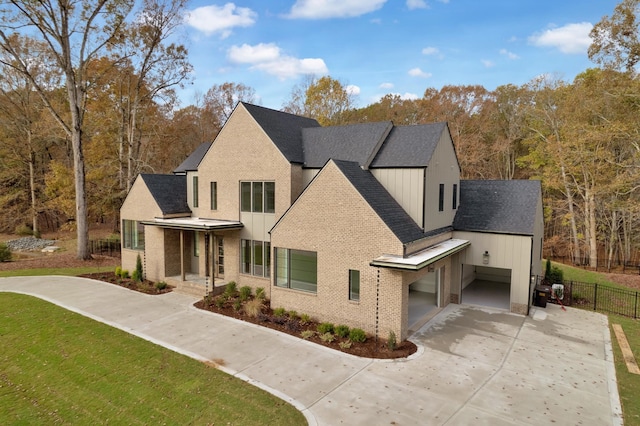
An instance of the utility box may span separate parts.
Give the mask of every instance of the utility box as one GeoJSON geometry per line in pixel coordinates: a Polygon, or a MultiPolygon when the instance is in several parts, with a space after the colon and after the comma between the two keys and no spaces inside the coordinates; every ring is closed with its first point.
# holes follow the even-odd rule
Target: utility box
{"type": "Polygon", "coordinates": [[[539,307],[546,308],[547,303],[551,292],[551,289],[547,286],[536,286],[535,288],[534,301],[534,305],[539,307]]]}

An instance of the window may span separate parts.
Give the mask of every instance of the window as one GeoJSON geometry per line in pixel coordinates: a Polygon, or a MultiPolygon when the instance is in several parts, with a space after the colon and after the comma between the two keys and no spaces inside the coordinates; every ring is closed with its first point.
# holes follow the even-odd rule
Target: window
{"type": "Polygon", "coordinates": [[[247,240],[242,239],[241,242],[241,272],[243,273],[261,277],[270,277],[270,242],[247,240]]]}
{"type": "Polygon", "coordinates": [[[360,287],[360,270],[349,270],[349,300],[359,301],[360,287]]]}
{"type": "Polygon", "coordinates": [[[452,207],[454,210],[457,209],[457,186],[458,186],[457,184],[453,184],[453,200],[452,207]]]}
{"type": "Polygon", "coordinates": [[[439,187],[439,208],[438,208],[440,212],[444,211],[444,184],[440,184],[439,187]]]}
{"type": "Polygon", "coordinates": [[[123,247],[129,249],[140,250],[144,250],[145,246],[144,229],[144,225],[136,221],[132,220],[122,220],[122,231],[123,247]]]}
{"type": "Polygon", "coordinates": [[[268,213],[275,213],[275,182],[241,182],[240,192],[241,194],[241,212],[268,213]]]}
{"type": "Polygon", "coordinates": [[[276,248],[276,281],[275,279],[276,286],[317,293],[317,252],[280,248],[276,248]]]}
{"type": "Polygon", "coordinates": [[[211,210],[217,210],[217,182],[211,182],[210,184],[211,206],[211,210]]]}
{"type": "Polygon", "coordinates": [[[193,176],[193,207],[198,207],[198,176],[193,176]]]}

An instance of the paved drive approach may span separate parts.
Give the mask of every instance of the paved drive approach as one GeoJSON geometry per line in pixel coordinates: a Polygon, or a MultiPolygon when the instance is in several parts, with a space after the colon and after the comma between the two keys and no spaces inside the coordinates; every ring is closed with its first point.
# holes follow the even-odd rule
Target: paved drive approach
{"type": "Polygon", "coordinates": [[[222,364],[222,370],[267,390],[290,402],[303,412],[311,425],[538,425],[547,424],[622,425],[622,420],[607,318],[600,314],[569,308],[564,312],[554,305],[532,309],[531,316],[525,317],[489,308],[451,304],[411,337],[420,349],[407,360],[388,361],[364,359],[334,351],[288,335],[194,308],[195,298],[177,293],[149,296],[102,282],[82,278],[49,276],[0,278],[0,290],[32,295],[200,360],[209,360],[222,364]]]}

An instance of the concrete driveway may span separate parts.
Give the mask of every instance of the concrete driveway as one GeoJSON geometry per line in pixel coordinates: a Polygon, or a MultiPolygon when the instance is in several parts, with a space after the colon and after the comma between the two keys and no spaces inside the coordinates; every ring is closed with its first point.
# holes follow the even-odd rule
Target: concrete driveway
{"type": "Polygon", "coordinates": [[[419,346],[419,352],[406,360],[387,361],[363,359],[341,353],[274,331],[192,308],[195,298],[175,293],[158,296],[148,296],[98,281],[69,277],[0,278],[0,291],[30,294],[200,360],[217,362],[222,370],[267,390],[290,402],[303,412],[310,424],[329,425],[417,425],[524,425],[557,424],[622,425],[607,318],[603,315],[569,308],[565,312],[555,305],[533,310],[530,316],[524,317],[493,309],[451,304],[410,338],[419,346]]]}

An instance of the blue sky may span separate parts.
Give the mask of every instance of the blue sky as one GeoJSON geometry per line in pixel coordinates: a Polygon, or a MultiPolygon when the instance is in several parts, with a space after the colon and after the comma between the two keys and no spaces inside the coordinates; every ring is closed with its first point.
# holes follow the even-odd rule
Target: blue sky
{"type": "Polygon", "coordinates": [[[490,90],[505,84],[521,85],[543,74],[555,74],[570,81],[579,73],[594,65],[587,57],[590,28],[603,17],[612,14],[618,0],[586,0],[579,2],[560,0],[238,0],[233,1],[191,0],[185,23],[186,41],[194,68],[193,83],[179,93],[183,106],[194,103],[196,93],[204,94],[212,85],[227,82],[242,83],[255,89],[260,105],[279,110],[289,97],[293,87],[301,82],[306,74],[328,75],[348,86],[356,96],[358,106],[367,106],[389,92],[408,98],[420,98],[428,87],[440,88],[445,85],[479,84],[490,90]]]}

